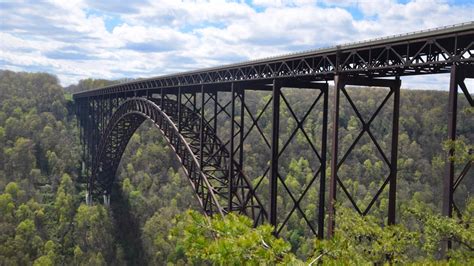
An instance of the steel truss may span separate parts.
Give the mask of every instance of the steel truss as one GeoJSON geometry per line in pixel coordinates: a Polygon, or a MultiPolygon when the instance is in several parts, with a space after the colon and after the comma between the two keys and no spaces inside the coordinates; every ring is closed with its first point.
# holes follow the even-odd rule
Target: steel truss
{"type": "Polygon", "coordinates": [[[273,111],[272,115],[273,119],[272,140],[271,150],[272,154],[271,167],[270,192],[270,223],[275,226],[276,234],[279,234],[295,211],[299,212],[306,224],[313,233],[322,239],[324,232],[325,184],[326,156],[327,128],[328,98],[328,85],[320,83],[309,83],[302,87],[305,84],[293,84],[286,82],[273,81],[273,86],[272,95],[273,111]],[[317,169],[312,169],[313,175],[311,179],[305,186],[301,194],[295,196],[288,187],[283,176],[279,172],[279,160],[282,156],[287,148],[298,132],[301,132],[305,138],[306,143],[317,158],[319,162],[317,169]],[[282,87],[289,87],[299,85],[298,88],[311,88],[319,90],[319,92],[305,112],[301,120],[297,115],[289,101],[282,91],[282,87]],[[323,126],[321,140],[321,149],[319,153],[313,140],[308,135],[304,128],[304,123],[319,101],[323,101],[323,126]],[[319,196],[317,222],[317,228],[315,228],[301,207],[301,203],[309,190],[314,184],[319,176],[319,196]],[[291,133],[288,138],[279,149],[280,135],[280,103],[284,103],[296,123],[296,127],[291,133]],[[293,202],[293,206],[288,213],[277,213],[277,195],[286,192],[293,202]],[[282,185],[284,190],[279,193],[277,186],[282,185]],[[278,216],[284,217],[280,224],[278,221],[278,216]]]}
{"type": "MultiPolygon", "coordinates": [[[[297,212],[301,215],[311,232],[322,238],[324,230],[325,188],[325,182],[327,130],[328,98],[328,85],[325,83],[316,83],[301,81],[294,81],[288,80],[284,81],[274,80],[269,84],[258,89],[263,90],[271,90],[271,96],[266,102],[258,114],[253,114],[249,107],[244,103],[243,107],[251,121],[242,139],[242,144],[253,131],[263,140],[265,146],[270,150],[271,154],[270,163],[258,180],[256,180],[255,191],[260,188],[263,180],[269,179],[269,223],[274,226],[275,234],[279,234],[285,226],[290,218],[297,212]],[[300,195],[295,195],[288,187],[285,181],[285,177],[280,174],[278,169],[280,160],[287,148],[298,132],[302,132],[305,137],[306,143],[318,159],[320,166],[313,170],[313,176],[306,185],[300,195]],[[313,99],[312,103],[304,113],[303,117],[300,120],[282,91],[283,88],[289,88],[310,89],[314,90],[317,96],[313,99]],[[323,102],[323,126],[321,138],[321,149],[319,153],[313,140],[309,137],[303,126],[306,120],[315,107],[318,102],[323,102]],[[319,176],[319,199],[317,213],[317,226],[315,227],[305,213],[301,206],[302,202],[310,188],[314,186],[319,176]],[[279,144],[282,140],[279,135],[281,131],[279,127],[281,108],[281,102],[286,106],[297,125],[280,148],[279,144]],[[277,196],[283,196],[283,194],[288,195],[293,203],[293,207],[286,213],[278,213],[277,209],[278,205],[277,200],[277,196]],[[269,138],[259,124],[259,121],[265,113],[272,111],[272,126],[271,137],[269,138]],[[282,186],[283,190],[279,191],[277,186],[282,186]]],[[[242,109],[240,113],[244,113],[242,109]]]]}
{"type": "MultiPolygon", "coordinates": [[[[111,188],[120,159],[130,137],[146,118],[153,120],[167,138],[183,165],[201,205],[207,214],[236,212],[249,215],[258,225],[266,221],[275,226],[275,233],[279,234],[293,214],[299,213],[312,232],[322,238],[324,229],[326,153],[327,138],[328,84],[290,79],[275,79],[250,83],[232,83],[218,86],[180,87],[173,89],[163,89],[77,99],[78,114],[81,125],[81,137],[83,144],[84,175],[89,177],[89,194],[96,199],[111,193],[111,188]],[[296,133],[301,131],[320,164],[311,180],[300,195],[294,195],[287,186],[284,177],[278,172],[279,160],[296,133]],[[243,163],[245,155],[243,147],[245,141],[252,132],[256,132],[271,152],[271,162],[260,179],[254,182],[243,173],[243,163]],[[281,88],[311,88],[319,92],[302,118],[298,118],[281,88]],[[302,125],[318,101],[322,101],[324,118],[320,152],[302,125]],[[319,176],[319,194],[317,226],[313,226],[301,207],[301,203],[310,187],[315,184],[319,176]],[[245,102],[245,88],[271,92],[271,96],[259,112],[253,113],[245,102]],[[282,104],[287,107],[297,126],[286,141],[280,139],[279,121],[282,104]],[[285,192],[294,203],[289,213],[277,213],[277,195],[285,192]],[[260,117],[269,112],[273,115],[271,136],[267,136],[259,124],[260,117]],[[265,178],[270,181],[268,202],[264,203],[258,198],[257,191],[265,178]],[[231,120],[230,126],[225,135],[218,131],[218,119],[231,120]]],[[[331,175],[329,184],[328,235],[333,233],[335,222],[334,204],[336,199],[336,190],[339,186],[358,212],[363,215],[367,214],[387,186],[389,190],[388,223],[395,224],[396,189],[398,138],[398,122],[400,98],[400,78],[392,80],[346,76],[342,74],[335,77],[332,148],[331,175]],[[366,209],[360,209],[353,197],[347,190],[337,174],[339,169],[364,134],[369,136],[390,172],[366,209]],[[346,90],[346,85],[389,87],[388,93],[369,119],[364,119],[346,90]],[[340,97],[345,97],[361,123],[362,129],[348,150],[340,154],[338,142],[340,97]],[[393,104],[392,129],[392,142],[389,156],[378,143],[370,128],[371,124],[392,98],[393,104]]],[[[472,107],[472,101],[463,79],[472,77],[472,66],[453,66],[450,99],[450,139],[455,139],[457,97],[455,91],[459,85],[472,107]]],[[[452,204],[444,206],[443,213],[450,216],[456,206],[452,200],[452,195],[471,167],[470,161],[455,180],[452,163],[448,163],[444,201],[452,204]],[[450,213],[446,212],[447,206],[451,206],[450,213]],[[446,189],[449,182],[451,189],[446,189]]]]}
{"type": "Polygon", "coordinates": [[[347,78],[341,75],[335,77],[334,107],[333,112],[332,158],[331,161],[331,174],[329,190],[329,207],[328,236],[330,237],[334,234],[336,193],[338,185],[350,201],[355,210],[362,215],[366,215],[370,210],[388,184],[389,186],[388,223],[393,225],[395,221],[396,184],[397,172],[398,140],[398,128],[400,104],[400,87],[401,83],[398,77],[394,80],[357,78],[347,78]],[[377,149],[385,164],[389,167],[390,171],[383,183],[365,209],[361,210],[352,196],[343,183],[338,175],[338,171],[350,154],[354,149],[365,132],[368,135],[377,149]],[[378,107],[367,121],[363,118],[357,107],[345,89],[345,85],[388,87],[390,90],[378,107]],[[346,98],[362,125],[362,128],[348,150],[343,153],[341,159],[339,159],[339,114],[341,93],[346,98]],[[393,105],[391,154],[389,159],[386,154],[371,131],[370,126],[390,98],[393,98],[393,105]]]}
{"type": "MultiPolygon", "coordinates": [[[[257,224],[268,222],[274,226],[275,234],[280,234],[293,215],[300,215],[312,232],[322,238],[324,233],[328,112],[328,85],[320,81],[334,80],[332,144],[331,150],[327,233],[330,237],[334,233],[336,192],[339,187],[357,212],[366,216],[388,186],[388,224],[396,223],[396,206],[399,108],[400,108],[400,76],[439,73],[451,73],[448,116],[448,139],[456,140],[458,88],[459,87],[472,108],[473,101],[464,81],[468,78],[474,78],[474,21],[459,26],[421,33],[341,46],[303,53],[160,77],[145,79],[74,94],[81,134],[83,163],[81,175],[88,180],[89,202],[110,194],[120,159],[131,136],[145,119],[150,119],[161,130],[178,157],[205,213],[209,215],[235,212],[248,215],[257,224]],[[389,172],[365,209],[361,209],[338,175],[339,170],[364,134],[369,137],[389,172]],[[312,165],[313,176],[298,195],[289,189],[281,170],[282,156],[296,134],[302,134],[312,154],[319,161],[312,165]],[[388,93],[369,119],[365,119],[346,90],[349,85],[388,87],[388,93]],[[250,134],[257,134],[269,153],[269,164],[259,179],[244,174],[246,153],[244,145],[250,134]],[[345,98],[363,126],[348,151],[339,151],[339,115],[341,98],[345,98]],[[389,102],[393,105],[390,151],[383,150],[370,128],[372,123],[389,102]],[[298,116],[282,88],[304,88],[313,89],[315,98],[302,117],[298,116]],[[323,108],[323,127],[319,151],[315,140],[309,137],[303,126],[309,115],[322,100],[323,108]],[[302,203],[309,189],[316,186],[319,180],[319,194],[316,217],[312,220],[306,216],[302,203]],[[272,94],[260,111],[253,113],[246,102],[246,91],[265,91],[272,94]],[[297,125],[287,139],[282,139],[280,127],[280,114],[285,107],[297,125]],[[293,206],[287,213],[279,213],[277,197],[283,193],[289,197],[293,206]],[[270,133],[264,131],[260,123],[264,114],[272,116],[272,129],[270,133]],[[268,191],[268,198],[259,197],[259,189],[268,191]],[[229,127],[218,128],[224,121],[230,121],[229,127]],[[268,188],[263,185],[265,180],[269,181],[268,188]]],[[[454,210],[459,216],[460,212],[453,199],[456,189],[472,167],[472,160],[456,176],[454,162],[447,160],[443,194],[443,214],[451,218],[454,210]]],[[[452,148],[448,155],[456,155],[452,148]]]]}
{"type": "MultiPolygon", "coordinates": [[[[98,198],[102,195],[109,195],[115,178],[116,171],[122,155],[129,140],[138,127],[147,119],[151,119],[167,139],[182,164],[202,207],[209,216],[215,213],[223,214],[233,211],[252,217],[257,224],[263,223],[266,217],[265,210],[253,190],[249,181],[242,173],[238,164],[234,159],[232,164],[228,151],[216,135],[214,128],[200,116],[204,109],[196,107],[192,101],[194,107],[190,108],[185,103],[178,106],[178,101],[168,99],[169,95],[162,98],[131,98],[122,103],[110,119],[109,125],[105,131],[97,149],[98,153],[93,164],[91,177],[88,190],[91,197],[98,198]],[[233,200],[233,209],[223,207],[229,196],[228,171],[230,165],[233,165],[235,181],[235,186],[231,193],[233,200]]],[[[179,93],[179,98],[188,98],[179,93]]],[[[189,97],[194,98],[195,94],[189,97]]]]}
{"type": "Polygon", "coordinates": [[[426,32],[393,37],[377,40],[338,46],[330,48],[259,60],[219,67],[135,81],[106,87],[99,90],[80,92],[77,97],[136,91],[159,88],[176,88],[180,86],[199,86],[203,84],[212,84],[245,81],[252,81],[275,78],[293,78],[315,80],[332,80],[336,74],[371,77],[390,77],[406,75],[416,75],[438,73],[449,73],[451,64],[455,62],[459,64],[472,64],[474,56],[474,22],[469,22],[464,24],[426,32]]]}
{"type": "Polygon", "coordinates": [[[138,127],[147,119],[151,119],[167,139],[181,162],[203,209],[208,214],[236,212],[247,215],[253,219],[256,225],[272,219],[270,223],[275,226],[275,234],[279,233],[293,214],[298,211],[313,232],[322,238],[324,226],[324,200],[327,126],[323,126],[323,134],[321,138],[321,148],[319,152],[303,127],[306,119],[319,101],[323,103],[324,124],[327,124],[328,94],[328,84],[293,80],[270,80],[250,85],[245,83],[222,86],[217,90],[213,87],[202,86],[198,88],[180,87],[174,90],[163,89],[131,94],[114,94],[109,97],[88,98],[84,101],[78,101],[78,114],[82,129],[84,171],[83,175],[88,177],[88,185],[89,201],[98,200],[109,197],[121,157],[129,140],[138,127]],[[279,159],[298,131],[302,132],[319,161],[319,166],[314,171],[314,175],[301,194],[297,195],[291,192],[286,185],[283,177],[276,171],[279,159]],[[244,142],[253,131],[259,134],[272,152],[271,163],[259,180],[255,180],[255,188],[252,187],[252,180],[243,173],[244,153],[244,142]],[[280,101],[287,107],[298,125],[280,149],[273,144],[281,141],[278,128],[274,127],[270,140],[264,133],[258,122],[264,113],[271,111],[275,121],[279,119],[280,101]],[[284,94],[279,91],[287,87],[314,89],[317,96],[302,118],[298,118],[284,94]],[[314,185],[319,176],[320,193],[317,225],[313,225],[302,210],[301,203],[310,187],[314,185]],[[254,114],[245,102],[245,86],[250,86],[254,90],[268,90],[274,94],[259,113],[254,114]],[[268,211],[277,208],[277,182],[293,201],[293,208],[286,214],[279,214],[282,221],[277,221],[277,213],[268,211]],[[266,177],[270,179],[270,199],[267,204],[262,203],[256,192],[266,177]],[[231,121],[228,132],[218,132],[218,120],[231,121]],[[245,116],[249,120],[245,124],[245,116]]]}

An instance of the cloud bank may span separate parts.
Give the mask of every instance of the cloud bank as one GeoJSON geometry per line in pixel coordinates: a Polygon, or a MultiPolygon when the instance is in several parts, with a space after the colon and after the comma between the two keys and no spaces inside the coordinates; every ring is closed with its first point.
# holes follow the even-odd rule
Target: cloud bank
{"type": "MultiPolygon", "coordinates": [[[[0,68],[18,71],[44,71],[56,74],[64,86],[89,77],[110,79],[147,77],[236,62],[310,49],[314,49],[344,43],[470,21],[474,20],[474,4],[470,1],[422,0],[405,1],[385,0],[350,0],[346,1],[324,0],[280,0],[226,1],[222,0],[196,1],[155,0],[117,1],[68,0],[38,1],[0,1],[0,68]]],[[[404,86],[440,89],[447,87],[446,77],[440,77],[411,79],[404,86]]]]}

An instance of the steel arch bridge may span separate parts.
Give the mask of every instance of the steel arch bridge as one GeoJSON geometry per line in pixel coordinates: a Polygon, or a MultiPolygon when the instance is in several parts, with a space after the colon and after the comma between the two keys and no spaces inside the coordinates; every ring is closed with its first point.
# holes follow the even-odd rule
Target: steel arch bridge
{"type": "MultiPolygon", "coordinates": [[[[292,215],[298,213],[306,222],[311,231],[319,237],[324,236],[325,214],[329,213],[327,233],[329,237],[334,232],[336,192],[340,191],[360,214],[366,215],[388,187],[388,202],[387,217],[390,225],[396,222],[397,165],[401,76],[450,73],[447,139],[456,140],[456,135],[458,97],[464,97],[472,107],[473,101],[464,79],[474,78],[474,22],[436,29],[277,57],[128,82],[73,94],[81,131],[83,166],[88,186],[88,203],[103,198],[108,201],[119,163],[130,137],[145,120],[151,120],[161,131],[176,154],[205,213],[209,215],[237,212],[250,216],[257,225],[267,222],[275,226],[276,234],[281,231],[292,215]],[[363,135],[367,135],[375,146],[389,172],[367,207],[361,209],[337,173],[363,135]],[[286,148],[298,132],[302,134],[310,152],[318,161],[310,179],[298,196],[291,192],[282,175],[280,162],[286,148]],[[244,145],[250,133],[259,135],[270,152],[268,167],[261,177],[247,176],[245,172],[245,158],[250,155],[244,145]],[[387,94],[368,119],[364,118],[346,89],[350,85],[387,87],[387,94]],[[340,99],[346,99],[363,126],[348,151],[340,151],[340,99]],[[377,138],[371,131],[371,124],[384,107],[391,106],[391,146],[388,151],[379,145],[377,138]],[[298,116],[284,92],[287,88],[313,90],[314,99],[302,116],[298,116]],[[307,134],[304,125],[309,115],[316,108],[322,109],[321,134],[316,141],[307,134]],[[250,110],[245,97],[247,91],[265,91],[271,95],[260,110],[250,110]],[[302,205],[308,190],[317,187],[318,195],[316,217],[308,218],[302,205]],[[297,125],[286,141],[281,138],[280,114],[284,106],[297,125]],[[292,200],[293,209],[278,214],[278,193],[285,193],[292,200]],[[271,114],[271,136],[264,133],[261,126],[261,118],[265,112],[271,114]],[[328,114],[332,111],[331,146],[328,150],[328,114]],[[334,80],[332,107],[329,111],[329,80],[334,80]],[[218,132],[218,120],[227,120],[226,132],[218,132]],[[268,181],[265,196],[260,191],[264,180],[268,181]],[[327,183],[325,174],[329,166],[332,170],[327,183]]],[[[443,189],[443,214],[449,216],[458,211],[453,196],[458,185],[468,175],[472,162],[468,163],[458,174],[452,161],[447,161],[443,189]]],[[[454,154],[454,148],[449,151],[449,156],[454,154]]]]}
{"type": "Polygon", "coordinates": [[[238,169],[234,169],[235,185],[240,188],[232,191],[228,191],[229,185],[226,176],[229,170],[230,160],[229,152],[215,134],[213,127],[204,120],[202,124],[202,133],[199,114],[184,105],[172,100],[150,99],[139,97],[126,99],[117,109],[110,120],[100,142],[96,159],[92,169],[92,175],[95,179],[90,187],[91,197],[98,197],[110,193],[120,159],[130,138],[139,126],[147,119],[151,120],[161,131],[168,141],[182,164],[188,178],[200,204],[207,214],[211,215],[215,213],[223,214],[233,211],[248,215],[253,218],[255,222],[262,222],[266,214],[263,206],[254,193],[248,179],[238,169]],[[218,198],[232,199],[232,209],[223,208],[225,203],[218,198]],[[201,137],[205,139],[201,148],[201,137]],[[179,117],[180,113],[183,118],[179,117]]]}

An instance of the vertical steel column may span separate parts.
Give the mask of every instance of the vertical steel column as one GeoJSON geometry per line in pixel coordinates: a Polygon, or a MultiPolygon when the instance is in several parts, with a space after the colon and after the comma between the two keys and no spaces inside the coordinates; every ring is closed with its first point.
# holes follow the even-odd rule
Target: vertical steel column
{"type": "MultiPolygon", "coordinates": [[[[239,140],[239,146],[238,151],[239,149],[238,166],[240,171],[243,171],[243,166],[244,138],[244,116],[245,112],[244,105],[245,98],[244,93],[245,91],[241,88],[239,88],[240,100],[240,113],[239,140]]],[[[240,184],[239,183],[240,191],[240,195],[245,195],[245,186],[243,178],[239,178],[240,184]]],[[[241,207],[245,210],[245,205],[241,207]]]]}
{"type": "Polygon", "coordinates": [[[92,116],[93,120],[92,122],[93,130],[92,149],[92,161],[95,161],[96,157],[96,141],[98,133],[98,128],[97,105],[97,101],[95,97],[94,97],[92,101],[92,116]]]}
{"type": "Polygon", "coordinates": [[[199,152],[200,150],[200,156],[199,161],[201,169],[202,171],[203,163],[203,157],[204,131],[203,133],[204,127],[204,118],[205,100],[204,89],[204,85],[201,85],[201,106],[200,115],[201,113],[199,130],[200,134],[200,147],[199,152]]]}
{"type": "Polygon", "coordinates": [[[88,156],[87,160],[88,168],[87,173],[88,171],[88,192],[86,196],[86,203],[91,206],[92,202],[93,184],[94,181],[93,178],[91,171],[89,171],[92,164],[92,157],[93,159],[92,150],[92,146],[93,130],[91,126],[93,118],[93,115],[91,111],[92,110],[91,103],[92,105],[92,100],[89,96],[87,99],[87,105],[86,128],[88,133],[87,142],[87,150],[88,156]]]}
{"type": "Polygon", "coordinates": [[[177,110],[178,108],[178,131],[181,132],[182,130],[182,121],[181,123],[182,117],[182,107],[181,109],[182,102],[181,87],[178,87],[177,104],[178,102],[177,110]]]}
{"type": "MultiPolygon", "coordinates": [[[[451,69],[450,82],[449,94],[448,115],[448,139],[452,141],[456,140],[457,111],[457,96],[458,92],[457,83],[457,65],[454,64],[451,69]]],[[[446,166],[446,170],[444,182],[443,201],[443,215],[450,217],[452,217],[452,211],[453,195],[452,191],[454,176],[454,162],[448,159],[454,155],[454,148],[451,148],[448,152],[448,156],[446,166]]]]}
{"type": "Polygon", "coordinates": [[[100,133],[99,140],[101,139],[103,134],[104,134],[105,128],[104,129],[105,113],[105,96],[103,95],[99,97],[100,105],[99,105],[100,123],[100,133]]]}
{"type": "Polygon", "coordinates": [[[324,238],[324,229],[325,207],[325,191],[326,187],[325,183],[326,179],[327,149],[327,135],[328,113],[328,96],[329,92],[328,87],[326,82],[326,86],[323,92],[324,93],[323,104],[323,123],[321,145],[321,165],[320,182],[319,197],[318,220],[318,238],[324,238]]]}
{"type": "Polygon", "coordinates": [[[118,94],[114,94],[113,102],[112,103],[113,105],[112,110],[112,114],[116,111],[119,105],[120,99],[119,101],[119,96],[118,94]]]}
{"type": "MultiPolygon", "coordinates": [[[[454,63],[451,68],[450,79],[449,97],[448,112],[448,140],[452,141],[456,141],[457,110],[457,96],[458,92],[457,75],[458,66],[454,63]]],[[[442,214],[448,217],[452,217],[453,199],[453,191],[454,169],[454,162],[450,159],[454,154],[454,148],[450,148],[448,152],[448,156],[446,160],[446,169],[445,176],[443,184],[443,205],[442,214]]],[[[446,241],[443,245],[444,250],[451,248],[451,241],[446,241]]]]}
{"type": "Polygon", "coordinates": [[[335,209],[337,178],[338,152],[338,143],[339,121],[340,97],[341,90],[345,87],[343,77],[340,75],[336,75],[334,78],[333,115],[333,124],[332,145],[331,172],[329,192],[328,227],[328,237],[330,238],[334,235],[335,221],[335,209]]]}
{"type": "Polygon", "coordinates": [[[106,123],[107,107],[108,109],[107,102],[108,104],[106,95],[103,95],[101,100],[102,104],[101,109],[102,123],[102,127],[101,138],[104,133],[105,133],[106,127],[106,123]]]}
{"type": "Polygon", "coordinates": [[[393,87],[389,88],[395,93],[393,95],[394,99],[393,106],[392,129],[391,157],[390,168],[389,198],[388,207],[388,224],[392,225],[396,223],[396,193],[397,189],[396,187],[398,166],[397,168],[398,152],[399,121],[400,101],[400,79],[397,75],[396,80],[398,84],[393,87]]]}
{"type": "Polygon", "coordinates": [[[83,179],[84,158],[84,149],[83,151],[84,143],[84,132],[82,114],[83,113],[82,106],[82,100],[75,100],[76,110],[77,128],[78,126],[81,148],[81,165],[79,173],[81,180],[83,179]]]}
{"type": "Polygon", "coordinates": [[[231,212],[232,210],[233,205],[232,201],[233,199],[234,185],[234,165],[233,161],[234,157],[234,147],[235,125],[235,84],[231,82],[231,115],[230,120],[231,118],[231,124],[229,156],[229,160],[228,191],[228,211],[231,212]]]}
{"type": "MultiPolygon", "coordinates": [[[[90,107],[89,102],[89,98],[88,98],[84,101],[83,105],[84,109],[84,113],[82,115],[82,121],[85,123],[83,124],[84,130],[84,148],[83,146],[84,152],[84,157],[86,164],[87,168],[89,165],[89,157],[88,144],[90,133],[89,126],[88,128],[89,120],[89,109],[90,107]]],[[[88,168],[86,172],[88,176],[88,168]]]]}
{"type": "Polygon", "coordinates": [[[107,109],[106,107],[105,122],[105,126],[107,129],[109,119],[110,119],[112,111],[112,100],[111,95],[107,95],[106,98],[106,103],[107,109]]]}
{"type": "Polygon", "coordinates": [[[161,88],[160,91],[161,103],[160,101],[161,106],[160,106],[163,111],[165,111],[164,108],[164,95],[163,88],[161,88]]]}
{"type": "Polygon", "coordinates": [[[213,124],[214,130],[214,135],[217,136],[217,130],[218,114],[218,93],[216,90],[214,97],[215,95],[214,108],[214,126],[213,124]]]}
{"type": "Polygon", "coordinates": [[[240,135],[239,144],[240,148],[239,155],[239,161],[240,169],[243,169],[243,155],[244,135],[244,126],[245,104],[244,106],[245,98],[245,90],[241,90],[240,93],[241,104],[240,113],[240,120],[241,118],[240,125],[240,135]]]}
{"type": "Polygon", "coordinates": [[[96,111],[97,115],[97,126],[96,124],[98,131],[98,136],[100,140],[100,136],[102,133],[103,128],[102,119],[103,101],[101,100],[103,96],[101,95],[99,96],[97,96],[97,107],[96,111]]]}
{"type": "Polygon", "coordinates": [[[193,110],[196,114],[197,112],[197,105],[196,92],[193,92],[192,94],[193,104],[192,102],[193,106],[193,110]]]}
{"type": "Polygon", "coordinates": [[[281,88],[277,81],[274,78],[273,83],[273,93],[272,126],[273,124],[272,130],[271,163],[270,189],[270,205],[269,220],[270,224],[274,227],[274,233],[276,233],[277,227],[277,198],[278,190],[277,192],[278,174],[278,158],[279,150],[278,146],[279,140],[279,126],[280,104],[280,98],[281,88]]]}
{"type": "Polygon", "coordinates": [[[100,140],[105,131],[105,110],[106,106],[105,99],[105,95],[103,95],[99,98],[100,100],[100,112],[99,110],[100,116],[101,130],[100,134],[99,139],[100,140]]]}

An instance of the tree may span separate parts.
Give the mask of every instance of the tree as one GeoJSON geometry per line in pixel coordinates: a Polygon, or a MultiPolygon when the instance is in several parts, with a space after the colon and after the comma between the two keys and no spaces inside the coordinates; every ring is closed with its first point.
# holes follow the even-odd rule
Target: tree
{"type": "Polygon", "coordinates": [[[0,194],[0,221],[3,222],[12,222],[14,218],[15,202],[14,204],[13,198],[10,193],[0,194]]]}
{"type": "Polygon", "coordinates": [[[108,262],[112,262],[114,253],[114,243],[112,235],[113,230],[110,216],[106,208],[100,205],[90,206],[81,204],[78,209],[74,220],[76,225],[74,234],[75,236],[75,241],[80,249],[84,254],[85,257],[89,259],[94,263],[98,263],[104,260],[108,262]]]}
{"type": "Polygon", "coordinates": [[[217,216],[211,219],[194,211],[189,211],[178,218],[176,227],[173,231],[173,237],[177,237],[177,245],[183,248],[186,255],[190,263],[209,263],[223,265],[239,265],[280,264],[297,263],[296,258],[290,253],[291,245],[282,239],[274,237],[272,233],[274,229],[269,225],[263,225],[253,229],[252,222],[248,217],[230,214],[223,218],[217,216]]]}
{"type": "Polygon", "coordinates": [[[36,266],[44,266],[55,265],[57,260],[57,255],[55,251],[56,247],[55,243],[50,240],[45,243],[43,253],[44,255],[35,260],[33,265],[36,266]]]}
{"type": "Polygon", "coordinates": [[[341,207],[337,211],[337,224],[334,238],[322,240],[318,239],[314,243],[315,248],[314,261],[321,261],[325,264],[336,264],[340,262],[359,264],[394,262],[392,263],[407,263],[410,259],[407,252],[411,245],[415,244],[418,237],[418,233],[410,232],[402,225],[382,226],[379,220],[370,215],[362,216],[354,211],[341,207]]]}
{"type": "Polygon", "coordinates": [[[25,138],[21,137],[16,140],[13,148],[9,148],[6,153],[8,157],[8,164],[7,169],[9,169],[8,173],[18,179],[27,178],[31,170],[35,167],[36,163],[36,159],[34,153],[34,144],[32,140],[25,138]]]}
{"type": "Polygon", "coordinates": [[[21,222],[20,222],[16,229],[14,241],[16,253],[16,258],[20,264],[25,264],[34,259],[40,254],[40,250],[43,245],[43,241],[40,236],[36,235],[36,228],[34,223],[31,219],[27,219],[21,222]]]}
{"type": "Polygon", "coordinates": [[[181,259],[185,256],[180,257],[180,254],[176,254],[178,249],[176,249],[176,238],[172,239],[169,237],[172,229],[174,226],[173,219],[178,213],[177,209],[168,207],[164,207],[157,211],[152,217],[148,219],[143,227],[142,242],[150,264],[157,264],[167,262],[177,262],[177,260],[181,259]]]}
{"type": "Polygon", "coordinates": [[[60,185],[58,189],[56,194],[56,198],[54,204],[54,208],[56,216],[55,225],[55,235],[58,240],[59,244],[58,249],[60,254],[65,256],[70,255],[70,251],[73,247],[75,242],[73,234],[73,222],[75,211],[75,206],[76,206],[74,198],[75,191],[73,183],[71,177],[67,174],[63,174],[60,185]]]}
{"type": "Polygon", "coordinates": [[[472,226],[474,223],[474,198],[467,198],[466,207],[460,218],[450,218],[437,214],[432,211],[424,204],[420,202],[412,201],[409,208],[404,211],[404,215],[406,220],[410,219],[415,221],[414,227],[417,231],[421,231],[419,246],[422,251],[427,253],[423,256],[427,259],[434,260],[438,257],[441,248],[440,244],[444,241],[452,241],[454,247],[448,251],[448,255],[451,261],[461,263],[472,264],[474,261],[474,229],[472,226]]]}
{"type": "Polygon", "coordinates": [[[333,238],[323,240],[317,239],[314,244],[315,250],[313,257],[310,261],[331,265],[342,263],[359,264],[374,264],[394,263],[398,264],[417,263],[433,263],[439,256],[440,245],[442,241],[450,240],[457,244],[449,251],[450,263],[465,265],[471,265],[474,261],[474,230],[468,226],[473,223],[474,199],[471,199],[464,214],[464,219],[461,223],[457,218],[447,218],[429,211],[425,204],[413,201],[403,213],[404,221],[412,221],[416,223],[392,225],[388,226],[383,224],[380,220],[371,215],[362,216],[352,210],[340,207],[338,209],[337,227],[333,238]]]}
{"type": "MultiPolygon", "coordinates": [[[[86,190],[76,180],[80,151],[78,140],[79,131],[74,118],[72,97],[61,88],[56,77],[42,73],[18,73],[0,70],[0,189],[5,192],[0,195],[0,264],[66,264],[121,264],[131,249],[114,245],[117,234],[130,227],[127,218],[124,226],[112,230],[112,218],[126,216],[101,206],[87,206],[76,208],[79,197],[78,192],[86,190]]],[[[439,242],[449,240],[454,244],[450,254],[452,263],[469,264],[472,256],[472,218],[473,207],[465,200],[472,193],[473,179],[466,176],[456,190],[455,200],[458,208],[464,211],[462,219],[446,220],[435,215],[439,209],[445,158],[441,143],[446,134],[445,115],[447,92],[401,90],[401,95],[397,205],[403,216],[399,216],[400,227],[386,227],[382,217],[386,217],[387,193],[383,191],[367,217],[360,219],[351,212],[345,222],[338,211],[338,224],[346,222],[345,231],[337,233],[335,239],[323,242],[312,252],[314,236],[306,226],[297,208],[279,235],[291,244],[292,251],[301,259],[311,256],[318,263],[354,263],[393,263],[397,261],[433,264],[439,257],[439,242]],[[407,236],[416,233],[419,239],[407,247],[407,236]],[[390,232],[401,238],[400,243],[394,243],[390,232]],[[380,241],[389,244],[382,253],[380,241]]],[[[143,246],[149,262],[156,264],[167,262],[181,264],[193,262],[219,263],[224,255],[239,258],[233,251],[248,248],[252,255],[259,247],[244,242],[253,234],[264,235],[260,229],[237,230],[233,227],[241,222],[219,222],[227,225],[223,228],[206,219],[188,227],[200,229],[192,235],[202,236],[209,245],[206,258],[186,258],[185,231],[175,237],[171,233],[176,223],[184,223],[182,219],[174,217],[188,208],[199,209],[191,187],[162,134],[149,121],[142,124],[130,140],[117,173],[130,208],[130,216],[137,219],[135,238],[142,242],[126,241],[132,246],[143,246]],[[225,235],[216,236],[216,229],[220,232],[243,233],[242,239],[225,235]]],[[[361,207],[365,207],[376,189],[381,185],[388,170],[368,135],[364,134],[340,168],[338,175],[361,207]]],[[[306,142],[306,136],[299,130],[280,158],[280,175],[297,200],[320,164],[306,142]]],[[[255,186],[259,185],[257,192],[264,205],[268,205],[268,178],[259,179],[269,166],[270,151],[255,126],[244,142],[244,172],[255,186]]],[[[472,146],[467,142],[474,137],[473,109],[464,101],[460,101],[458,119],[458,141],[446,144],[446,148],[454,147],[456,151],[454,159],[457,171],[472,159],[472,146]]],[[[356,133],[362,126],[347,102],[342,100],[340,114],[340,152],[346,151],[357,137],[356,133]]],[[[347,89],[363,117],[367,118],[388,91],[383,89],[347,89]]],[[[389,104],[371,124],[370,130],[376,138],[382,150],[390,151],[391,111],[389,104]]],[[[319,153],[321,149],[322,111],[318,103],[302,125],[319,153]]],[[[314,90],[285,90],[285,96],[300,119],[316,94],[314,90]]],[[[318,180],[309,187],[299,205],[310,221],[316,221],[318,202],[318,180]]],[[[246,105],[253,114],[259,113],[271,97],[271,93],[246,91],[246,105]]],[[[280,140],[283,144],[298,125],[284,103],[281,111],[280,140]]],[[[258,121],[258,126],[268,140],[272,130],[271,113],[268,107],[258,121]]],[[[70,87],[71,91],[97,88],[111,83],[107,81],[90,79],[70,87]]],[[[287,193],[278,193],[279,214],[283,216],[294,204],[287,193]]],[[[216,132],[221,136],[228,132],[230,121],[221,117],[217,122],[216,132]]],[[[337,194],[342,206],[352,206],[342,194],[337,194]]],[[[250,129],[253,120],[246,116],[244,129],[250,129]]],[[[212,106],[207,103],[205,113],[213,113],[212,106]]]]}

